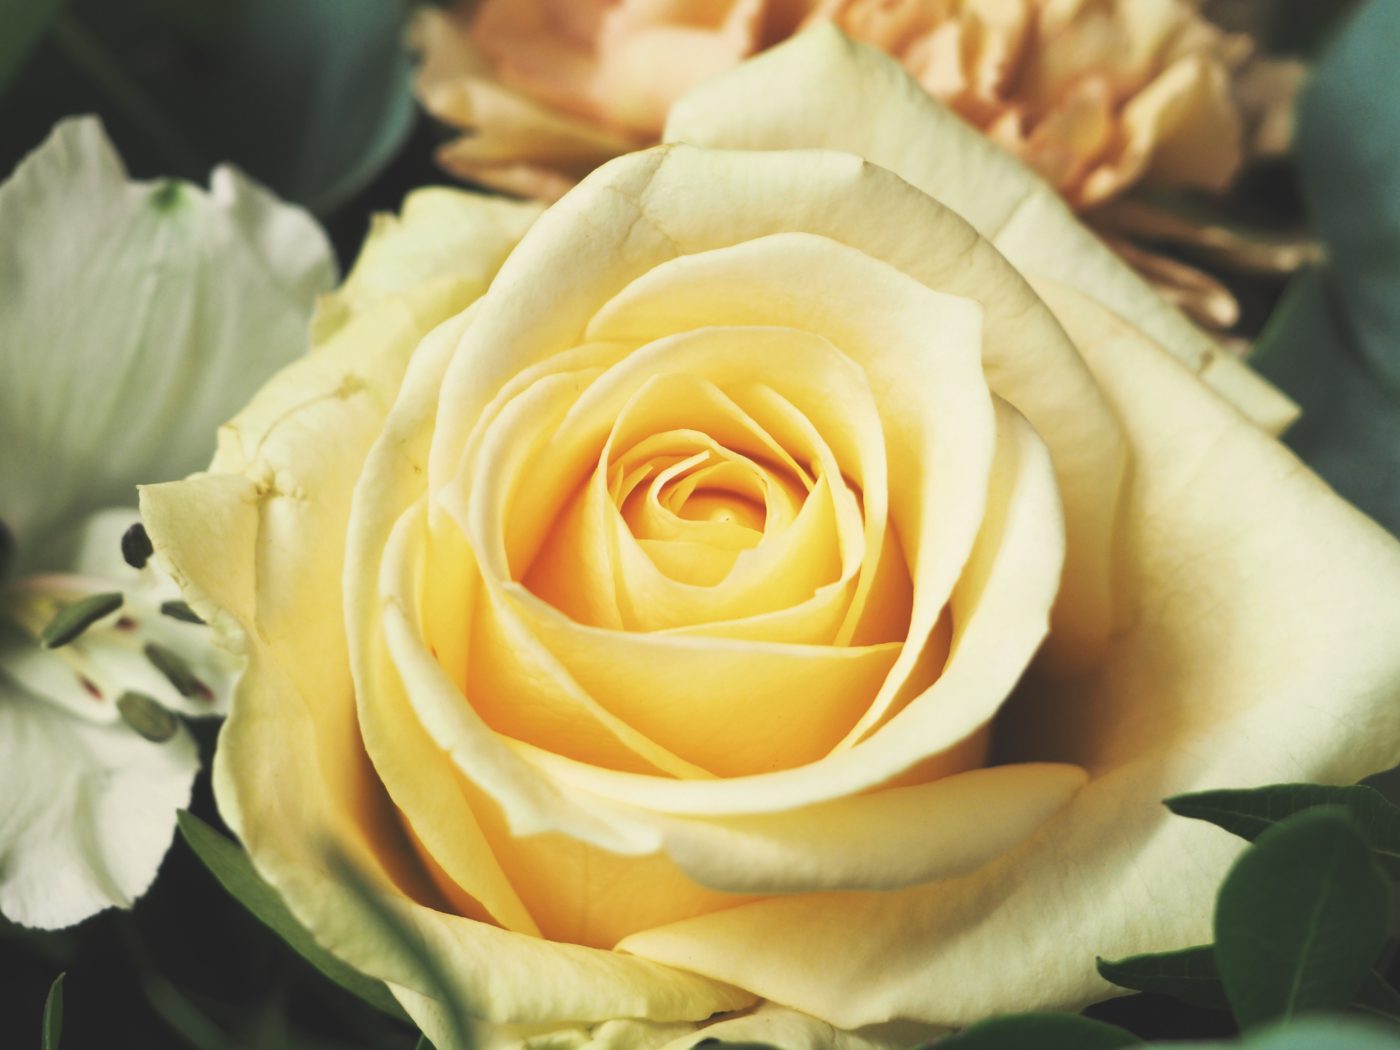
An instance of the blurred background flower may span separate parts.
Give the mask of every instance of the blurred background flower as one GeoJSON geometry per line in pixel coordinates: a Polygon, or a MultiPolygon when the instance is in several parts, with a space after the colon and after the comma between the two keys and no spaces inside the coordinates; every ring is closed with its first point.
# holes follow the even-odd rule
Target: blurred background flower
{"type": "Polygon", "coordinates": [[[688,88],[818,21],[833,21],[850,35],[895,56],[921,87],[1043,175],[1142,274],[1204,327],[1225,332],[1240,321],[1241,305],[1219,271],[1287,274],[1316,255],[1312,246],[1292,229],[1284,236],[1225,222],[1217,200],[1248,166],[1286,154],[1301,63],[1270,57],[1247,31],[1232,31],[1207,17],[1216,12],[1243,30],[1262,17],[1247,4],[1219,12],[1203,11],[1195,0],[731,0],[719,4],[652,0],[465,0],[448,11],[426,10],[415,24],[415,40],[425,56],[416,82],[424,106],[442,121],[468,132],[439,151],[442,165],[463,178],[512,193],[553,200],[589,170],[613,156],[659,140],[671,104],[688,88]]]}

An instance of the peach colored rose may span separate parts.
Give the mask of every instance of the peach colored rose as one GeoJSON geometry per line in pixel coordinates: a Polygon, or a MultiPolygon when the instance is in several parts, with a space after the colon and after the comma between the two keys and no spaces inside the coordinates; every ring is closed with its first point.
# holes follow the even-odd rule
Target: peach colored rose
{"type": "Polygon", "coordinates": [[[553,198],[610,155],[657,141],[671,105],[688,89],[818,20],[834,20],[844,31],[891,54],[932,94],[1040,173],[1076,207],[1091,208],[1140,183],[1220,189],[1230,181],[1241,160],[1241,119],[1232,94],[1232,73],[1249,50],[1245,38],[1228,35],[1203,18],[1189,0],[585,0],[488,0],[454,14],[426,14],[418,28],[426,57],[419,82],[422,99],[433,114],[472,133],[443,150],[442,163],[465,178],[524,195],[553,198]]]}

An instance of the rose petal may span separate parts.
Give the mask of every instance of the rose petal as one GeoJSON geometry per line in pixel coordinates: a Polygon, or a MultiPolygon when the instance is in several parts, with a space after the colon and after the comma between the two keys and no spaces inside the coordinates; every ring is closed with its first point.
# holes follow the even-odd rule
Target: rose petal
{"type": "Polygon", "coordinates": [[[349,320],[389,297],[419,291],[425,286],[445,286],[468,303],[484,293],[504,259],[542,210],[539,204],[504,200],[440,187],[432,187],[409,193],[397,215],[375,214],[368,236],[347,278],[336,290],[320,299],[313,323],[313,341],[323,343],[349,320]]]}
{"type": "MultiPolygon", "coordinates": [[[[440,889],[418,865],[360,741],[340,610],[340,574],[362,565],[344,555],[344,513],[366,449],[379,434],[408,355],[423,333],[420,313],[393,299],[351,322],[327,345],[274,380],[233,428],[218,462],[241,473],[213,473],[142,490],[143,513],[158,553],[196,609],[212,617],[230,640],[240,640],[250,660],[216,759],[215,778],[221,812],[247,845],[255,863],[321,943],[352,965],[397,987],[414,985],[419,971],[365,919],[353,895],[327,871],[321,849],[333,839],[373,875],[392,884],[404,917],[461,982],[461,992],[485,1018],[499,1022],[599,1021],[623,1015],[692,1020],[750,1004],[752,996],[643,961],[518,934],[443,911],[440,889]],[[296,578],[298,587],[259,585],[296,578]]],[[[401,431],[390,428],[395,440],[380,453],[399,463],[401,431]]],[[[387,491],[389,525],[400,515],[387,491]]]]}
{"type": "Polygon", "coordinates": [[[1120,411],[1135,454],[1127,501],[1124,569],[1139,612],[1131,630],[1116,640],[1101,674],[1079,682],[1038,676],[1006,720],[1036,739],[1023,749],[1082,762],[1094,778],[1057,820],[1017,852],[966,879],[917,889],[843,897],[841,909],[801,897],[766,901],[634,937],[626,949],[740,984],[843,1028],[895,1016],[957,1026],[1008,1009],[1076,1009],[1109,991],[1092,967],[1094,956],[1159,951],[1209,939],[1211,894],[1240,846],[1214,829],[1169,816],[1158,800],[1183,791],[1299,780],[1345,784],[1397,763],[1400,711],[1393,700],[1400,677],[1394,641],[1400,629],[1400,559],[1393,542],[1155,344],[1074,289],[1041,285],[1120,411]]]}
{"type": "MultiPolygon", "coordinates": [[[[823,147],[847,150],[893,171],[965,218],[1025,274],[1051,276],[1074,286],[1134,322],[1267,429],[1277,433],[1297,416],[1295,405],[1210,340],[1161,299],[1085,229],[1053,189],[934,100],[891,59],[869,47],[853,43],[829,26],[818,26],[732,71],[714,77],[673,106],[664,140],[718,148],[765,150],[823,147]],[[746,104],[755,97],[764,98],[763,107],[746,104]]],[[[1036,414],[1014,396],[1006,395],[1037,423],[1036,414]]],[[[1047,367],[1039,375],[1058,374],[1047,367]]]]}

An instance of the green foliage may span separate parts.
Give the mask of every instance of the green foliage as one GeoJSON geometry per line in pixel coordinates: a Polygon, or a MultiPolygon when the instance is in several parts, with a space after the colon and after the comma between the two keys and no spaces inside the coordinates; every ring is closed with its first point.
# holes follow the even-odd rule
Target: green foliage
{"type": "Polygon", "coordinates": [[[319,946],[311,935],[291,913],[273,888],[258,875],[247,856],[237,845],[189,812],[180,812],[179,829],[186,842],[224,888],[257,918],[329,979],[388,1015],[407,1021],[407,1017],[381,982],[368,978],[342,963],[319,946]]]}
{"type": "Polygon", "coordinates": [[[1400,1022],[1400,993],[1388,984],[1383,976],[1373,970],[1369,975],[1358,996],[1352,1005],[1356,1009],[1395,1022],[1400,1022]]]}
{"type": "Polygon", "coordinates": [[[1400,287],[1400,78],[1394,74],[1394,58],[1400,51],[1400,6],[1390,0],[1369,0],[1349,19],[1320,63],[1300,104],[1295,150],[1308,212],[1331,258],[1328,266],[1300,277],[1255,347],[1254,364],[1299,403],[1305,415],[1287,437],[1288,443],[1343,495],[1394,531],[1400,530],[1400,296],[1394,291],[1400,287]]]}
{"type": "MultiPolygon", "coordinates": [[[[1400,1043],[1394,1031],[1368,1023],[1342,1018],[1316,1017],[1252,1032],[1241,1042],[1220,1043],[1216,1042],[1187,1044],[1194,1050],[1396,1050],[1400,1043]]],[[[1164,1047],[1184,1044],[1160,1044],[1164,1047]]]]}
{"type": "Polygon", "coordinates": [[[1167,995],[1193,1005],[1210,1009],[1227,1010],[1229,1006],[1215,964],[1212,945],[1202,945],[1169,952],[1134,956],[1115,961],[1097,959],[1098,972],[1107,980],[1119,986],[1133,990],[1167,995]]]}
{"type": "MultiPolygon", "coordinates": [[[[1203,945],[1170,952],[1137,956],[1115,961],[1098,960],[1098,970],[1105,979],[1123,988],[1164,995],[1200,1008],[1227,1011],[1230,1007],[1215,964],[1213,945],[1203,945]]],[[[1371,970],[1350,1007],[1389,1020],[1400,1021],[1400,993],[1393,989],[1377,971],[1371,970]]]]}
{"type": "Polygon", "coordinates": [[[1319,806],[1338,806],[1347,811],[1368,840],[1377,857],[1393,876],[1400,877],[1400,810],[1374,789],[1363,785],[1341,787],[1310,784],[1282,784],[1254,789],[1217,790],[1177,796],[1166,800],[1165,805],[1176,815],[1208,821],[1251,842],[1279,822],[1306,809],[1319,806]]]}
{"type": "Polygon", "coordinates": [[[60,973],[51,986],[45,1002],[42,1025],[42,1050],[59,1050],[63,1024],[64,1002],[64,984],[66,973],[60,973]]]}
{"type": "Polygon", "coordinates": [[[1335,279],[1332,286],[1362,358],[1395,389],[1400,388],[1400,348],[1394,340],[1400,326],[1400,235],[1400,80],[1394,74],[1394,59],[1400,51],[1400,7],[1390,0],[1373,0],[1358,12],[1323,60],[1303,98],[1299,115],[1297,156],[1312,222],[1329,247],[1335,279]]]}
{"type": "Polygon", "coordinates": [[[1264,832],[1229,872],[1218,894],[1215,917],[1215,962],[1236,1018],[1245,1028],[1304,1012],[1345,1008],[1361,990],[1385,941],[1389,909],[1390,886],[1353,820],[1342,810],[1326,806],[1301,812],[1264,832]]]}
{"type": "Polygon", "coordinates": [[[57,3],[27,1],[0,22],[0,91],[4,90],[7,54],[22,49],[34,55],[0,100],[0,126],[7,128],[0,170],[7,170],[62,116],[94,111],[102,116],[132,170],[140,176],[177,176],[201,182],[216,163],[231,161],[282,195],[324,216],[368,184],[403,147],[417,118],[410,85],[410,57],[402,44],[409,5],[398,0],[191,0],[71,0],[62,14],[57,3]],[[6,21],[15,17],[32,26],[29,44],[9,34],[6,21]]]}
{"type": "Polygon", "coordinates": [[[1028,1013],[994,1018],[972,1026],[935,1044],[938,1050],[1042,1050],[1052,1047],[1062,1050],[1117,1050],[1124,1047],[1141,1045],[1142,1040],[1120,1028],[1087,1018],[1055,1013],[1028,1013]]]}
{"type": "Polygon", "coordinates": [[[1262,5],[1264,22],[1263,32],[1271,48],[1282,52],[1311,53],[1334,32],[1339,22],[1358,5],[1357,0],[1272,0],[1262,5]]]}
{"type": "Polygon", "coordinates": [[[67,0],[24,0],[24,2],[9,3],[0,8],[0,93],[4,90],[23,67],[36,45],[65,6],[67,0]]]}

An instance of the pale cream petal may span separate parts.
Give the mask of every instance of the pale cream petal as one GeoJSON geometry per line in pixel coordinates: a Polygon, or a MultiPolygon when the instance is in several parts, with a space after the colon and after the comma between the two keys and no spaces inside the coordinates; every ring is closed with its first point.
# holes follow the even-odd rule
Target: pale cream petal
{"type": "MultiPolygon", "coordinates": [[[[750,471],[762,471],[750,457],[782,464],[790,486],[806,471],[730,394],[749,401],[757,372],[821,372],[837,354],[819,338],[766,328],[710,331],[640,350],[595,381],[551,430],[550,440],[533,460],[521,459],[510,478],[492,469],[497,489],[460,489],[464,506],[500,508],[491,518],[506,535],[483,534],[477,542],[500,579],[514,574],[532,591],[581,622],[643,631],[700,625],[791,609],[795,613],[825,585],[840,582],[847,602],[863,553],[859,507],[844,482],[843,469],[865,474],[860,458],[846,469],[820,441],[806,455],[832,483],[818,485],[789,529],[780,510],[742,546],[710,553],[723,554],[716,578],[702,583],[669,577],[653,559],[664,552],[663,535],[639,534],[608,483],[615,457],[624,462],[640,448],[658,449],[663,438],[750,466],[750,471]],[[512,493],[528,487],[555,494],[555,506],[513,506],[512,493]],[[517,523],[534,535],[542,515],[555,521],[539,545],[510,541],[517,523]],[[514,547],[507,566],[484,553],[502,547],[514,547]],[[588,461],[596,464],[586,485],[577,474],[588,461]]],[[[521,433],[491,428],[488,441],[498,450],[523,447],[538,428],[535,414],[511,412],[521,433]]],[[[814,643],[832,641],[847,607],[836,599],[827,620],[835,620],[825,636],[798,639],[814,643]]],[[[670,519],[688,535],[716,528],[718,523],[670,519]]],[[[505,454],[484,449],[478,455],[493,465],[505,454]]],[[[684,571],[698,570],[693,558],[684,571]]]]}
{"type": "MultiPolygon", "coordinates": [[[[618,718],[677,755],[715,775],[729,778],[817,761],[840,743],[879,691],[902,648],[894,643],[862,647],[811,646],[696,636],[627,634],[577,626],[548,608],[532,610],[538,636],[584,690],[618,718]],[[632,669],[625,677],[615,672],[621,665],[632,669]],[[736,724],[747,726],[742,734],[733,733],[736,724]],[[717,690],[715,682],[735,683],[717,690]]],[[[545,738],[537,743],[556,751],[555,738],[545,738]]]]}
{"type": "Polygon", "coordinates": [[[314,342],[323,343],[350,319],[390,296],[408,293],[428,283],[443,283],[469,303],[484,293],[504,259],[541,211],[541,206],[434,186],[408,194],[399,213],[374,215],[369,234],[344,284],[319,300],[312,330],[314,342]]]}
{"type": "MultiPolygon", "coordinates": [[[[351,648],[353,667],[360,683],[356,691],[360,733],[377,774],[410,831],[438,887],[460,913],[479,919],[490,919],[511,930],[537,935],[538,927],[497,865],[471,808],[458,789],[454,772],[416,719],[401,690],[376,688],[377,676],[393,673],[373,638],[360,638],[351,648]]],[[[425,441],[415,425],[434,414],[438,384],[447,359],[470,318],[470,311],[441,325],[418,348],[388,426],[368,456],[357,486],[376,493],[361,506],[392,515],[398,499],[411,498],[422,481],[413,471],[414,445],[425,441]],[[409,492],[397,497],[407,481],[409,492]]],[[[353,522],[347,541],[345,590],[348,622],[361,623],[359,603],[368,602],[371,619],[379,603],[373,551],[360,547],[370,529],[353,522]]],[[[448,562],[435,565],[436,572],[449,572],[448,562]]]]}
{"type": "Polygon", "coordinates": [[[850,41],[830,26],[817,26],[741,67],[706,82],[673,106],[664,139],[717,148],[768,150],[823,147],[848,151],[888,168],[960,214],[1026,275],[1053,277],[1080,289],[1134,322],[1267,429],[1278,432],[1296,417],[1296,407],[1274,388],[1222,350],[1161,299],[1084,228],[1054,190],[935,101],[892,60],[873,49],[850,41]],[[748,104],[755,97],[764,99],[763,107],[748,104]]]}
{"type": "MultiPolygon", "coordinates": [[[[214,773],[221,812],[240,835],[258,867],[325,947],[372,976],[410,988],[419,984],[418,970],[359,913],[355,899],[327,870],[321,851],[332,838],[393,891],[406,919],[462,982],[461,989],[484,1019],[512,1023],[639,1016],[689,1020],[748,1005],[752,996],[644,961],[529,937],[448,913],[429,875],[413,862],[413,850],[361,745],[341,615],[340,574],[344,564],[344,516],[361,459],[385,423],[372,380],[403,371],[402,344],[367,323],[387,311],[405,321],[390,303],[355,321],[289,379],[278,380],[232,442],[251,474],[277,463],[269,485],[238,474],[209,474],[143,491],[143,512],[160,558],[196,609],[218,616],[231,638],[241,638],[250,663],[225,730],[214,773]],[[361,381],[343,398],[328,372],[334,362],[361,381]],[[363,344],[349,342],[355,332],[375,334],[363,344]],[[273,585],[296,577],[296,589],[273,585]],[[323,415],[321,409],[337,399],[337,410],[323,415]],[[279,462],[295,449],[295,462],[279,462]]],[[[404,410],[422,413],[421,397],[404,410]]]]}
{"type": "MultiPolygon", "coordinates": [[[[225,733],[234,733],[242,770],[216,766],[216,776],[240,778],[238,814],[259,813],[256,822],[241,821],[242,835],[260,869],[324,947],[365,973],[422,994],[422,978],[416,963],[364,913],[355,895],[327,871],[317,848],[331,836],[387,890],[386,903],[441,961],[476,1017],[501,1024],[558,1024],[562,1018],[595,1023],[618,1017],[644,1016],[661,1021],[702,1019],[718,1011],[743,1008],[754,1000],[749,994],[677,970],[615,953],[527,936],[450,913],[415,873],[393,870],[407,859],[408,850],[389,836],[387,800],[353,791],[354,782],[329,783],[321,778],[353,768],[344,738],[338,751],[325,752],[326,739],[353,730],[321,714],[314,716],[271,667],[255,664],[251,670],[273,712],[255,712],[237,704],[225,733]]],[[[413,1009],[431,1009],[419,996],[405,995],[402,1000],[413,1009]]],[[[229,784],[221,785],[221,809],[228,807],[229,784]]]]}
{"type": "MultiPolygon", "coordinates": [[[[370,672],[393,667],[366,684],[381,705],[393,691],[405,692],[427,731],[443,745],[436,758],[447,769],[455,762],[461,773],[458,790],[467,799],[497,861],[545,938],[608,949],[625,935],[685,915],[703,914],[745,899],[709,891],[685,877],[658,849],[656,833],[630,816],[591,806],[576,793],[564,794],[510,752],[500,737],[488,730],[457,684],[449,681],[422,641],[422,625],[408,623],[396,604],[407,589],[386,579],[383,629],[391,666],[379,658],[365,665],[370,672]],[[549,833],[556,828],[569,828],[569,837],[549,833]]],[[[690,984],[697,1010],[720,1009],[731,993],[699,983],[690,984]]],[[[398,568],[413,572],[400,554],[397,536],[385,548],[384,573],[387,578],[398,568]]],[[[665,994],[645,969],[633,975],[632,983],[657,996],[665,994]]]]}
{"type": "MultiPolygon", "coordinates": [[[[729,1043],[753,1043],[793,1050],[902,1050],[931,1043],[947,1031],[931,1026],[898,1023],[866,1026],[858,1030],[843,1031],[815,1018],[772,1003],[763,1003],[756,1008],[702,1027],[697,1031],[664,1044],[661,1050],[687,1050],[711,1039],[729,1043]]],[[[593,1050],[605,1050],[601,1045],[593,1050]]]]}
{"type": "Polygon", "coordinates": [[[465,912],[474,917],[491,914],[514,929],[543,935],[547,940],[608,947],[632,930],[680,915],[707,911],[726,902],[668,872],[664,859],[642,860],[605,853],[592,845],[551,836],[518,839],[510,836],[499,808],[465,779],[417,719],[399,676],[393,653],[404,641],[383,638],[378,625],[379,608],[387,601],[414,610],[420,605],[423,577],[451,570],[440,558],[441,545],[430,545],[420,500],[394,523],[397,506],[423,489],[422,457],[426,454],[441,368],[451,353],[464,320],[458,318],[432,334],[420,348],[392,417],[366,464],[352,525],[347,577],[348,614],[358,633],[353,651],[361,729],[377,770],[407,820],[450,882],[469,898],[465,912]],[[381,529],[394,526],[386,543],[381,529]]]}
{"type": "MultiPolygon", "coordinates": [[[[848,244],[933,288],[978,301],[985,309],[984,361],[991,387],[1025,414],[1050,443],[1071,523],[1066,597],[1059,607],[1056,647],[1082,661],[1094,653],[1111,628],[1110,557],[1117,488],[1125,463],[1117,425],[1072,346],[1050,314],[1001,256],[955,215],[888,172],[843,154],[699,151],[675,146],[619,159],[598,172],[534,225],[510,260],[445,381],[445,394],[458,408],[458,418],[442,421],[429,467],[435,491],[456,475],[472,424],[517,368],[529,368],[576,345],[600,305],[665,262],[778,234],[798,231],[848,244]],[[696,200],[713,196],[716,207],[696,209],[696,200]]],[[[744,323],[771,323],[764,310],[744,323]]]]}
{"type": "Polygon", "coordinates": [[[1176,948],[1210,939],[1212,893],[1241,845],[1217,829],[1168,815],[1159,799],[1183,791],[1295,781],[1348,783],[1400,761],[1400,708],[1393,702],[1400,677],[1400,556],[1393,541],[1157,346],[1074,290],[1041,285],[1124,418],[1137,465],[1128,489],[1124,566],[1140,615],[1097,676],[1075,681],[1035,677],[1004,724],[1023,727],[1017,753],[1073,760],[1087,766],[1092,779],[1060,816],[1022,848],[966,879],[906,891],[843,896],[838,907],[821,898],[770,900],[632,938],[628,949],[741,984],[842,1027],[899,1017],[956,1025],[1008,1010],[1073,1009],[1109,993],[1092,960],[1176,948]]]}
{"type": "Polygon", "coordinates": [[[1070,800],[1087,779],[1082,769],[1073,765],[1019,764],[970,770],[917,786],[891,788],[779,814],[710,822],[675,819],[662,822],[666,851],[679,867],[703,885],[735,893],[763,894],[897,888],[968,874],[1026,840],[1070,800]]]}
{"type": "MultiPolygon", "coordinates": [[[[474,520],[482,528],[466,532],[474,561],[484,564],[486,588],[463,635],[468,647],[460,659],[460,687],[469,693],[474,712],[498,731],[528,739],[548,741],[568,753],[615,768],[661,771],[680,776],[707,775],[701,768],[675,754],[592,696],[574,677],[503,590],[502,583],[512,579],[510,545],[533,542],[500,534],[499,520],[511,510],[511,491],[538,449],[560,433],[568,439],[571,428],[539,424],[561,418],[578,395],[579,374],[567,371],[538,381],[503,406],[494,443],[489,430],[484,434],[478,483],[443,493],[444,507],[474,520]],[[481,540],[473,532],[485,532],[488,538],[481,540]]],[[[606,540],[589,538],[579,547],[578,564],[583,575],[596,579],[607,572],[589,567],[600,559],[606,540]]],[[[551,486],[549,477],[531,478],[530,489],[557,503],[570,486],[551,486]]],[[[542,511],[526,513],[523,521],[544,530],[557,507],[546,504],[542,511]]],[[[545,465],[555,468],[573,458],[557,446],[545,465]]],[[[398,595],[402,588],[386,584],[386,593],[398,595]]],[[[474,566],[467,586],[477,589],[474,566]]]]}

